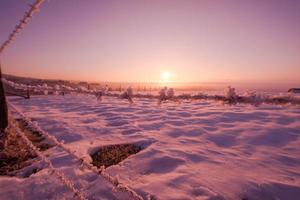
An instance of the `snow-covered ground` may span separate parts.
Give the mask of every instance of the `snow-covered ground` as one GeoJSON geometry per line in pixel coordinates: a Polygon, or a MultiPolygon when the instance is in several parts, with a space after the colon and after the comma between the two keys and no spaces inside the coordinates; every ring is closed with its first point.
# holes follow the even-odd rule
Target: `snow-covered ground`
{"type": "MultiPolygon", "coordinates": [[[[168,102],[158,106],[157,100],[139,98],[132,104],[114,97],[104,97],[101,102],[91,95],[75,95],[53,96],[34,96],[28,100],[10,97],[10,101],[45,130],[72,149],[80,156],[89,157],[88,153],[97,147],[109,144],[128,143],[139,143],[146,148],[140,152],[128,158],[119,164],[108,168],[109,174],[117,178],[146,199],[147,194],[151,194],[159,199],[211,199],[231,199],[266,200],[271,199],[293,200],[300,199],[300,107],[287,105],[283,106],[263,104],[257,107],[248,104],[224,105],[215,101],[191,101],[178,103],[168,102]]],[[[21,199],[25,197],[59,199],[63,198],[70,199],[74,198],[69,191],[53,176],[44,169],[26,179],[0,177],[0,198],[11,199],[21,199]]],[[[74,181],[76,186],[82,189],[89,199],[126,199],[124,194],[116,191],[103,179],[87,170],[80,169],[74,158],[70,158],[65,152],[52,148],[46,152],[52,160],[54,165],[74,181]]]]}

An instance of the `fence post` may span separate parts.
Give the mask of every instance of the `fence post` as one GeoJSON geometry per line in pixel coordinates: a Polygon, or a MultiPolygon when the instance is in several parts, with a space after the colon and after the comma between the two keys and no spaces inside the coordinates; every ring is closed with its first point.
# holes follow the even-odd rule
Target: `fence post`
{"type": "Polygon", "coordinates": [[[6,100],[5,95],[4,89],[2,81],[2,76],[1,63],[0,65],[0,132],[4,132],[5,129],[8,125],[8,112],[6,100]]]}
{"type": "Polygon", "coordinates": [[[30,93],[29,88],[29,84],[27,84],[27,89],[26,94],[27,94],[26,98],[29,99],[30,99],[30,93]]]}

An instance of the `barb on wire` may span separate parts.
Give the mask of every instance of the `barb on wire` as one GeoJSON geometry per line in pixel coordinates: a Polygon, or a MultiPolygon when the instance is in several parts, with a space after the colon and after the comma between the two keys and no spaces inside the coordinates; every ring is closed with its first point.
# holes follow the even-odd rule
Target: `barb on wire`
{"type": "Polygon", "coordinates": [[[23,17],[19,22],[20,23],[16,25],[14,29],[9,35],[7,40],[3,42],[1,46],[0,47],[0,54],[4,51],[5,47],[11,43],[15,38],[18,33],[27,25],[29,21],[32,17],[34,13],[39,11],[39,8],[41,4],[42,4],[44,0],[37,0],[33,3],[35,4],[30,5],[30,7],[29,11],[27,11],[23,17]]]}

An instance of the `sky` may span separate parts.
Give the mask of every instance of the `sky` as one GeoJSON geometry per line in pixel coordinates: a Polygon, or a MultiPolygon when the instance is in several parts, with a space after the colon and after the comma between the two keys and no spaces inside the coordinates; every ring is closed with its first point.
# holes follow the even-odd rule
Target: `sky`
{"type": "MultiPolygon", "coordinates": [[[[149,82],[162,81],[191,82],[255,82],[273,84],[291,83],[300,87],[300,0],[253,0],[249,1],[235,0],[88,0],[46,0],[30,22],[0,56],[2,66],[4,73],[24,76],[44,78],[95,81],[149,82]]],[[[35,1],[15,0],[0,0],[0,43],[4,42],[17,23],[28,9],[28,5],[35,1]]]]}

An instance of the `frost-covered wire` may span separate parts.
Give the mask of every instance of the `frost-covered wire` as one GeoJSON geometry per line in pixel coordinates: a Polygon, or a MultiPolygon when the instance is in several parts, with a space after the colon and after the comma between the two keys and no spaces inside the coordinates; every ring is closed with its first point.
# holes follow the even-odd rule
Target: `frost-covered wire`
{"type": "Polygon", "coordinates": [[[74,153],[77,152],[69,148],[65,145],[63,141],[58,141],[57,138],[51,135],[47,132],[40,128],[36,122],[32,122],[27,116],[12,104],[12,103],[8,102],[9,107],[16,111],[18,115],[19,115],[27,122],[30,127],[39,132],[45,137],[52,141],[58,146],[65,150],[68,153],[74,157],[81,162],[81,164],[97,174],[99,174],[106,180],[110,183],[117,189],[120,191],[125,192],[131,196],[133,200],[142,200],[144,199],[133,190],[129,187],[119,181],[117,177],[113,177],[107,173],[104,167],[100,167],[99,169],[90,163],[84,157],[80,157],[74,153]]]}
{"type": "Polygon", "coordinates": [[[12,127],[16,132],[23,140],[25,142],[27,146],[29,146],[38,157],[47,164],[51,171],[61,180],[63,184],[67,187],[81,200],[86,200],[88,199],[84,197],[86,196],[79,190],[75,188],[74,183],[73,183],[67,178],[66,178],[64,174],[60,172],[53,166],[51,161],[39,151],[39,149],[33,145],[33,144],[24,134],[17,125],[16,125],[12,122],[10,122],[10,127],[12,127]]]}
{"type": "Polygon", "coordinates": [[[32,17],[34,13],[39,11],[39,8],[41,4],[42,4],[44,0],[36,0],[31,6],[30,4],[30,9],[25,14],[23,17],[15,27],[14,29],[9,35],[6,41],[4,41],[0,47],[0,54],[4,51],[5,47],[11,43],[15,38],[18,33],[27,25],[29,21],[32,17]]]}

